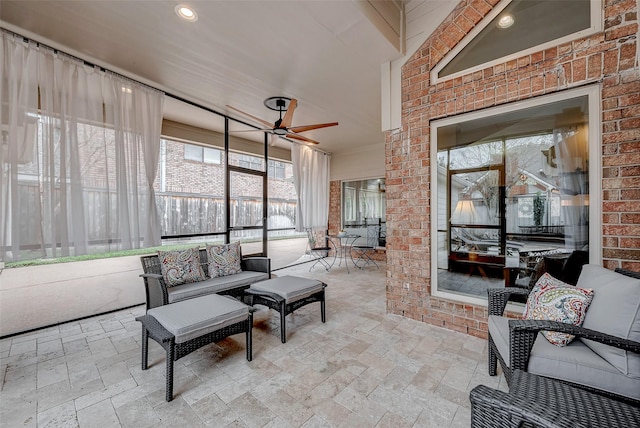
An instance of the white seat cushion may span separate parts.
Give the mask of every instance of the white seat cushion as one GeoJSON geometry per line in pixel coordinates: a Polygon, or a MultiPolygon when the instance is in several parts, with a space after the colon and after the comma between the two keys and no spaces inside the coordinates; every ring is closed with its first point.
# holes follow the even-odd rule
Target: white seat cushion
{"type": "Polygon", "coordinates": [[[249,286],[251,290],[261,291],[273,293],[285,298],[286,302],[293,302],[302,299],[323,290],[323,285],[320,281],[304,278],[292,276],[284,276],[264,281],[257,282],[249,286]]]}
{"type": "Polygon", "coordinates": [[[250,307],[230,297],[212,294],[154,308],[146,313],[154,318],[168,331],[174,335],[176,343],[182,343],[247,319],[250,307]]]}

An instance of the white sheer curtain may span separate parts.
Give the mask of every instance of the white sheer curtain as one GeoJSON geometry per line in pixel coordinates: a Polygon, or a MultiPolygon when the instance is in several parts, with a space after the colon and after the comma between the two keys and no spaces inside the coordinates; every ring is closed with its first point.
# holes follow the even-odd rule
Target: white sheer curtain
{"type": "Polygon", "coordinates": [[[298,198],[296,218],[296,231],[303,231],[308,228],[326,228],[328,224],[329,200],[329,179],[330,155],[302,145],[292,143],[292,159],[294,184],[298,198]]]}
{"type": "Polygon", "coordinates": [[[0,258],[9,261],[39,257],[59,257],[159,245],[160,239],[153,184],[158,169],[163,94],[115,75],[98,70],[68,56],[26,42],[19,37],[2,32],[0,87],[2,138],[0,192],[1,209],[0,258]]]}
{"type": "Polygon", "coordinates": [[[555,156],[559,175],[559,184],[561,196],[561,205],[565,228],[565,244],[568,249],[577,249],[582,250],[588,248],[589,210],[588,165],[588,144],[587,140],[588,130],[586,125],[558,128],[553,130],[555,156]]]}

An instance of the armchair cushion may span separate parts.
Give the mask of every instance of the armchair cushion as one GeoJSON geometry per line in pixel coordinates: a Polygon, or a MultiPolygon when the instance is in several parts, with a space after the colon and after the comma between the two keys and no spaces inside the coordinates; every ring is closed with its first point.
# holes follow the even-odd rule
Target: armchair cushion
{"type": "Polygon", "coordinates": [[[201,281],[205,279],[204,273],[201,267],[198,247],[194,247],[181,250],[163,251],[158,251],[159,262],[164,280],[168,287],[189,283],[201,281]]]}
{"type": "MultiPolygon", "coordinates": [[[[579,326],[583,324],[587,310],[592,300],[594,294],[592,289],[583,289],[572,286],[551,276],[549,273],[545,273],[538,281],[529,295],[525,308],[524,319],[547,320],[563,322],[579,326]]],[[[567,346],[576,336],[564,333],[549,331],[542,331],[543,336],[552,344],[558,346],[567,346]]]]}
{"type": "MultiPolygon", "coordinates": [[[[565,347],[555,346],[543,339],[538,335],[531,349],[530,357],[526,371],[543,376],[562,380],[571,383],[593,387],[597,384],[597,388],[614,394],[640,399],[640,391],[638,381],[623,374],[597,354],[593,352],[580,340],[575,340],[565,347]]],[[[507,366],[512,368],[509,339],[510,333],[509,318],[501,316],[490,315],[488,325],[491,337],[499,353],[504,359],[507,366]]]]}
{"type": "Polygon", "coordinates": [[[240,241],[223,245],[216,245],[206,244],[206,250],[208,262],[208,269],[209,277],[213,278],[237,274],[242,271],[241,268],[241,262],[240,241]]]}
{"type": "MultiPolygon", "coordinates": [[[[620,274],[596,265],[588,265],[584,266],[577,285],[582,288],[592,288],[595,292],[593,300],[583,323],[583,327],[595,330],[615,336],[640,342],[640,280],[620,274]]],[[[588,340],[581,339],[592,350],[619,370],[623,374],[636,378],[640,378],[640,354],[626,351],[588,340]]]]}

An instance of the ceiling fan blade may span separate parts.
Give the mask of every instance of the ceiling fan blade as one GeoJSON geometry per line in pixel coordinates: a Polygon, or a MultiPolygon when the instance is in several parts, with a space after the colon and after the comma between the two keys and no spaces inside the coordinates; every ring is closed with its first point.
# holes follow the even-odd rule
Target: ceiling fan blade
{"type": "Polygon", "coordinates": [[[265,132],[271,132],[274,130],[271,128],[262,128],[260,129],[253,129],[237,130],[233,130],[229,131],[232,133],[249,132],[254,132],[258,131],[265,132]]]}
{"type": "Polygon", "coordinates": [[[333,122],[329,123],[317,124],[302,126],[297,126],[289,128],[289,131],[292,132],[296,133],[303,132],[315,129],[327,127],[336,126],[340,123],[337,122],[333,122]]]}
{"type": "Polygon", "coordinates": [[[285,136],[288,138],[290,138],[307,142],[314,144],[318,144],[320,143],[316,141],[301,135],[296,134],[292,133],[287,133],[285,136]]]}
{"type": "Polygon", "coordinates": [[[225,106],[228,108],[244,115],[251,118],[256,121],[267,127],[271,130],[273,129],[273,124],[257,117],[250,114],[242,111],[236,108],[229,105],[225,106]]]}
{"type": "Polygon", "coordinates": [[[280,125],[281,128],[289,128],[291,125],[295,109],[297,106],[297,100],[292,98],[289,104],[289,105],[280,125]]]}

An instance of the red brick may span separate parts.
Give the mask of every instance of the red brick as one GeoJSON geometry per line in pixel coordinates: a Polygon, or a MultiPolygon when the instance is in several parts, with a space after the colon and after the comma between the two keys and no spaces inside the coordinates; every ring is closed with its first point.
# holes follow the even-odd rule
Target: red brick
{"type": "Polygon", "coordinates": [[[497,0],[469,0],[459,5],[411,59],[422,59],[409,63],[403,69],[403,128],[401,133],[389,133],[387,137],[387,178],[400,180],[394,187],[387,182],[388,268],[388,294],[402,301],[387,304],[388,311],[480,337],[486,335],[486,307],[460,304],[431,297],[431,279],[428,265],[421,265],[421,260],[430,260],[430,199],[433,195],[430,188],[430,144],[428,123],[435,118],[483,108],[540,94],[558,91],[590,81],[602,80],[602,123],[603,185],[602,224],[603,263],[606,267],[635,266],[640,270],[640,262],[631,257],[640,258],[640,252],[634,253],[640,246],[640,155],[640,71],[634,66],[637,23],[636,0],[605,0],[606,31],[472,73],[431,85],[428,72],[464,35],[456,31],[466,32],[486,15],[497,0]],[[411,134],[411,152],[408,156],[403,141],[411,134]]]}

